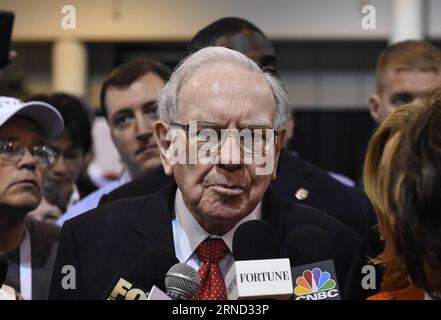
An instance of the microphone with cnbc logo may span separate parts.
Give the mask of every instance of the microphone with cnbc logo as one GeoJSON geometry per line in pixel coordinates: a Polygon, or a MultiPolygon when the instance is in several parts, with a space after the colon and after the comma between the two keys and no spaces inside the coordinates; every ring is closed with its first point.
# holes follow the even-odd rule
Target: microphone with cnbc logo
{"type": "Polygon", "coordinates": [[[291,269],[294,289],[294,293],[292,299],[297,300],[341,300],[341,297],[337,281],[333,258],[333,252],[330,240],[326,233],[319,227],[309,225],[300,227],[292,232],[288,239],[287,247],[290,258],[292,268],[291,269]]]}

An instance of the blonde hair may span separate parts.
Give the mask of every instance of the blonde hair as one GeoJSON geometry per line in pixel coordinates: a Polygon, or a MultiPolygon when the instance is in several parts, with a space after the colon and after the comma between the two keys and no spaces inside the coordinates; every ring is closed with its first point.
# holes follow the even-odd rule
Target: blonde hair
{"type": "MultiPolygon", "coordinates": [[[[370,139],[365,160],[363,174],[365,192],[370,200],[375,210],[380,231],[381,236],[385,241],[385,249],[379,256],[371,261],[375,264],[385,266],[385,272],[382,282],[381,287],[383,291],[392,291],[402,289],[409,287],[408,273],[402,260],[397,254],[393,240],[394,226],[394,216],[388,203],[387,192],[388,179],[391,168],[390,163],[383,164],[386,144],[399,135],[419,107],[417,104],[410,104],[399,108],[387,117],[378,128],[370,139]]],[[[393,145],[391,150],[386,151],[389,153],[394,153],[396,145],[393,145]]]]}
{"type": "Polygon", "coordinates": [[[425,99],[402,133],[402,138],[396,147],[391,161],[394,165],[394,170],[390,172],[387,188],[387,203],[394,215],[395,221],[392,245],[406,267],[411,283],[415,286],[427,292],[437,299],[441,299],[441,154],[441,88],[438,88],[425,99]]]}
{"type": "Polygon", "coordinates": [[[384,77],[386,73],[391,70],[398,71],[419,71],[441,73],[441,51],[427,41],[422,41],[410,40],[408,41],[400,42],[389,46],[381,53],[377,61],[376,74],[377,93],[381,94],[384,87],[384,77]]]}

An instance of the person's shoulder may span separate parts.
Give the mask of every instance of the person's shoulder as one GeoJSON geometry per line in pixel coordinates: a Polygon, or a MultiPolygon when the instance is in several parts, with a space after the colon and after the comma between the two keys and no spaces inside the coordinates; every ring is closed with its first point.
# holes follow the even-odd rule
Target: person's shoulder
{"type": "Polygon", "coordinates": [[[87,226],[91,226],[95,224],[123,222],[131,218],[139,212],[149,201],[150,197],[148,196],[138,196],[140,197],[127,198],[116,201],[110,203],[106,203],[100,206],[90,210],[65,222],[65,225],[69,225],[70,227],[87,226]]]}
{"type": "Polygon", "coordinates": [[[360,237],[356,232],[341,222],[321,210],[308,206],[297,203],[294,203],[286,200],[274,193],[271,193],[271,210],[277,211],[284,216],[283,217],[287,231],[306,225],[313,225],[321,228],[332,238],[337,239],[344,238],[359,241],[360,237]]]}
{"type": "Polygon", "coordinates": [[[56,254],[60,237],[61,229],[57,226],[52,223],[37,220],[31,217],[27,217],[25,222],[26,230],[28,231],[31,243],[32,251],[33,267],[34,269],[34,261],[35,263],[35,267],[38,268],[37,266],[48,266],[48,267],[52,264],[56,254]]]}
{"type": "Polygon", "coordinates": [[[161,189],[165,186],[172,181],[172,178],[166,175],[161,167],[150,170],[146,172],[141,176],[115,189],[103,196],[103,197],[100,201],[100,205],[111,202],[130,197],[135,197],[148,194],[152,194],[161,189]]]}
{"type": "Polygon", "coordinates": [[[148,178],[144,176],[139,178],[122,185],[118,187],[103,195],[103,196],[100,200],[100,205],[109,202],[118,200],[127,197],[139,195],[143,192],[142,190],[147,186],[148,186],[150,182],[148,178]],[[103,203],[103,198],[106,198],[104,203],[103,203]]]}
{"type": "Polygon", "coordinates": [[[111,192],[118,188],[121,185],[116,181],[113,182],[93,192],[79,201],[69,210],[65,213],[73,212],[77,212],[76,211],[85,209],[86,208],[88,210],[92,209],[96,207],[99,201],[102,196],[111,192]]]}
{"type": "Polygon", "coordinates": [[[419,288],[411,287],[412,288],[407,288],[402,290],[396,291],[388,291],[380,292],[367,298],[367,300],[424,300],[425,292],[419,288]]]}
{"type": "Polygon", "coordinates": [[[40,238],[44,238],[47,242],[54,242],[58,241],[61,230],[61,228],[54,224],[48,222],[37,220],[31,217],[27,217],[25,225],[28,231],[33,237],[36,236],[40,238]]]}
{"type": "Polygon", "coordinates": [[[276,186],[286,188],[288,185],[298,187],[297,185],[304,185],[312,189],[311,191],[317,194],[326,195],[326,198],[333,199],[335,196],[340,197],[344,196],[351,200],[347,203],[354,204],[354,203],[365,204],[366,200],[361,189],[357,187],[352,187],[344,184],[334,178],[325,170],[295,154],[285,151],[279,160],[278,177],[275,182],[276,186]]]}
{"type": "Polygon", "coordinates": [[[304,159],[299,156],[292,155],[293,159],[295,162],[297,168],[303,168],[301,171],[308,173],[310,177],[314,178],[322,183],[322,186],[332,187],[334,191],[335,190],[341,192],[346,192],[355,196],[361,197],[362,193],[360,189],[356,187],[349,186],[344,184],[333,177],[327,171],[308,161],[304,159]]]}
{"type": "Polygon", "coordinates": [[[93,192],[79,201],[63,214],[57,221],[57,225],[61,226],[68,220],[73,218],[97,207],[101,197],[106,194],[117,188],[119,184],[115,181],[93,192]]]}
{"type": "Polygon", "coordinates": [[[76,217],[65,222],[63,227],[70,228],[76,231],[80,230],[93,232],[98,229],[106,229],[118,231],[135,219],[142,215],[142,219],[156,219],[164,210],[166,198],[171,191],[165,187],[163,189],[151,194],[121,199],[107,203],[86,212],[76,217]]]}

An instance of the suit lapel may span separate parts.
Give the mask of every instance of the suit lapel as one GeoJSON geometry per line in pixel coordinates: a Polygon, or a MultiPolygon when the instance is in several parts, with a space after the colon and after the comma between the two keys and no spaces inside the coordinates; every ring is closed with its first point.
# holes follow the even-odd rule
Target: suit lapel
{"type": "Polygon", "coordinates": [[[276,230],[281,247],[281,257],[286,256],[287,251],[286,246],[286,229],[284,216],[287,209],[284,205],[285,202],[280,198],[272,191],[270,186],[264,196],[262,203],[262,219],[270,223],[274,228],[276,230]]]}
{"type": "MultiPolygon", "coordinates": [[[[145,200],[141,210],[138,211],[131,222],[127,242],[132,244],[126,252],[127,257],[126,261],[131,261],[142,253],[145,249],[157,247],[175,256],[175,250],[173,238],[172,221],[174,214],[174,200],[177,187],[174,181],[155,194],[150,196],[145,200]]],[[[270,187],[265,194],[262,203],[262,218],[268,222],[276,229],[281,246],[281,252],[282,256],[286,256],[286,229],[284,216],[287,210],[286,202],[274,193],[270,187]]]]}
{"type": "Polygon", "coordinates": [[[140,210],[135,215],[130,224],[130,229],[128,236],[127,243],[131,244],[127,251],[127,261],[131,261],[142,253],[145,249],[158,248],[175,256],[172,226],[172,221],[174,214],[174,199],[176,191],[176,184],[172,182],[156,193],[146,198],[140,210]]]}
{"type": "Polygon", "coordinates": [[[292,202],[296,202],[306,204],[308,203],[311,197],[315,193],[313,181],[316,174],[312,166],[298,156],[290,153],[282,148],[280,156],[277,173],[277,179],[271,184],[275,191],[284,198],[292,202]]]}

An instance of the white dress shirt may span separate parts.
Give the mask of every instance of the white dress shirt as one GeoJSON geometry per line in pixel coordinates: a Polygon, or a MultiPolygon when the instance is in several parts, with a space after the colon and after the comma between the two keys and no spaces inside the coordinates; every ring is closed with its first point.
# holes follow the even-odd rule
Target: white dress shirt
{"type": "Polygon", "coordinates": [[[227,274],[234,262],[232,251],[233,236],[238,226],[247,221],[259,219],[261,218],[261,201],[252,212],[233,227],[232,229],[222,236],[211,235],[200,226],[187,207],[184,202],[182,194],[178,187],[175,198],[175,217],[172,222],[172,227],[176,256],[181,263],[185,263],[192,267],[197,271],[198,271],[202,263],[195,251],[198,246],[208,237],[213,238],[222,238],[229,250],[221,260],[219,263],[219,267],[224,276],[227,274]]]}

